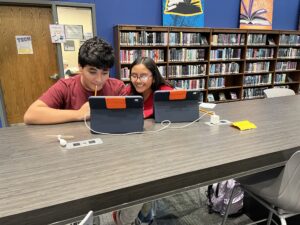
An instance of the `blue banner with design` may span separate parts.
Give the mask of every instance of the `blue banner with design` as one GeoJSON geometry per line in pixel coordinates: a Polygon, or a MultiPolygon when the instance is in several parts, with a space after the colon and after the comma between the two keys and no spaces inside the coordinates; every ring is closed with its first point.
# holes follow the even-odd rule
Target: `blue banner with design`
{"type": "Polygon", "coordinates": [[[204,9],[203,4],[204,0],[161,0],[163,1],[162,8],[163,6],[162,12],[163,10],[163,25],[166,26],[179,26],[200,27],[204,27],[204,9]]]}

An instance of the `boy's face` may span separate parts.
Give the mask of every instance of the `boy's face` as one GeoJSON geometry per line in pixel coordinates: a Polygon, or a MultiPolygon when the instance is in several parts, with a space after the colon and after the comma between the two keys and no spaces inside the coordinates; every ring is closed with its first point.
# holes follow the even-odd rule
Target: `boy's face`
{"type": "Polygon", "coordinates": [[[99,69],[93,66],[92,66],[87,65],[83,67],[79,66],[81,74],[81,83],[86,90],[91,91],[95,91],[97,85],[97,91],[101,90],[108,79],[109,77],[109,69],[99,69]]]}

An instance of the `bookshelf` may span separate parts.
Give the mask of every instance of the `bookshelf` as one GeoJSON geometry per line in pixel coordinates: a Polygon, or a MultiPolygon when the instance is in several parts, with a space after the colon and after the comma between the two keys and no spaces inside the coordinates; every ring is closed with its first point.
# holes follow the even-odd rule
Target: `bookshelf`
{"type": "Polygon", "coordinates": [[[281,31],[278,38],[278,51],[275,69],[274,80],[274,86],[284,87],[288,87],[292,89],[297,93],[299,93],[300,69],[300,32],[298,31],[291,32],[281,31]]]}
{"type": "Polygon", "coordinates": [[[299,94],[300,74],[300,31],[257,30],[235,29],[223,29],[157,26],[116,25],[114,29],[115,51],[117,61],[116,70],[119,79],[129,83],[129,66],[138,55],[148,56],[154,59],[164,77],[176,87],[201,90],[203,101],[216,103],[262,98],[264,89],[276,87],[289,87],[299,94]]]}
{"type": "Polygon", "coordinates": [[[246,34],[246,30],[236,30],[233,33],[232,30],[226,29],[211,29],[210,50],[209,72],[208,87],[208,96],[207,101],[219,102],[232,101],[240,100],[242,96],[242,83],[243,77],[245,48],[246,34]],[[221,81],[221,83],[214,85],[220,81],[221,81]]]}
{"type": "Polygon", "coordinates": [[[262,30],[248,30],[247,33],[246,51],[245,60],[243,79],[243,88],[242,99],[249,99],[262,98],[264,97],[263,90],[273,87],[273,80],[276,62],[277,49],[278,37],[278,31],[262,30]]]}

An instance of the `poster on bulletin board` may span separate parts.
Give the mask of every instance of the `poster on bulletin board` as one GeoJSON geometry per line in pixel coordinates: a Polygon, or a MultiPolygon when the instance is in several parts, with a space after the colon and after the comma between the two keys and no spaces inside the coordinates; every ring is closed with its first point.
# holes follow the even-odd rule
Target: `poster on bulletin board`
{"type": "Polygon", "coordinates": [[[271,30],[272,28],[273,5],[273,0],[241,0],[240,15],[240,28],[247,29],[266,29],[271,30]]]}
{"type": "Polygon", "coordinates": [[[199,27],[203,27],[204,25],[204,11],[203,4],[204,0],[162,0],[163,5],[162,3],[163,25],[166,26],[178,26],[199,27]]]}

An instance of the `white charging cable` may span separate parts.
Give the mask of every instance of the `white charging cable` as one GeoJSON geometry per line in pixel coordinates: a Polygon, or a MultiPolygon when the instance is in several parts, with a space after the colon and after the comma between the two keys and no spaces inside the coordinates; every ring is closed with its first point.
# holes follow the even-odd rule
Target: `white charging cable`
{"type": "Polygon", "coordinates": [[[96,131],[94,130],[88,125],[87,120],[87,113],[84,117],[84,121],[85,125],[88,129],[94,133],[98,134],[107,135],[122,136],[126,135],[139,134],[147,134],[156,133],[162,131],[166,129],[171,125],[171,121],[167,120],[162,121],[161,124],[162,127],[160,129],[152,131],[145,131],[137,132],[121,133],[117,134],[113,133],[108,133],[96,131]]]}
{"type": "Polygon", "coordinates": [[[84,117],[84,121],[85,125],[88,129],[94,133],[98,134],[107,135],[112,135],[119,136],[135,134],[151,134],[160,132],[167,129],[167,128],[172,129],[180,129],[185,128],[197,122],[202,118],[210,112],[205,112],[205,113],[195,120],[189,123],[182,126],[174,127],[169,126],[172,124],[170,120],[165,120],[160,123],[162,127],[160,129],[152,131],[131,132],[127,133],[117,134],[100,132],[93,130],[87,123],[87,119],[86,121],[87,115],[87,113],[84,117]]]}

